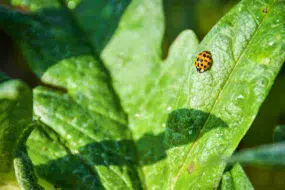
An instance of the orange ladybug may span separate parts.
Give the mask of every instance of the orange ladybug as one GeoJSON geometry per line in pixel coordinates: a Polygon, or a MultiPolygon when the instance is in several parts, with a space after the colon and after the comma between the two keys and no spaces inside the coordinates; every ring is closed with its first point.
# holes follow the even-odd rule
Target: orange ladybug
{"type": "Polygon", "coordinates": [[[203,51],[197,55],[195,60],[194,64],[198,72],[201,73],[207,70],[211,67],[212,63],[212,56],[210,52],[208,51],[203,51]]]}

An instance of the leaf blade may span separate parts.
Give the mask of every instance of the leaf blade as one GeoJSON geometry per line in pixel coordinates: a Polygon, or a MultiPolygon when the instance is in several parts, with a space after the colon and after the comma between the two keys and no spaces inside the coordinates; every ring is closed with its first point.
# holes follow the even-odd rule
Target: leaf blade
{"type": "Polygon", "coordinates": [[[245,189],[252,190],[254,189],[252,185],[244,171],[241,166],[242,165],[236,164],[235,164],[231,170],[231,174],[233,179],[234,185],[236,190],[240,190],[245,189]]]}
{"type": "Polygon", "coordinates": [[[34,106],[35,114],[49,127],[42,130],[43,135],[37,131],[33,133],[28,143],[31,148],[29,149],[39,174],[46,180],[62,188],[86,188],[111,189],[115,186],[126,189],[136,189],[141,187],[140,178],[135,164],[136,162],[135,154],[131,154],[129,158],[121,157],[117,161],[113,154],[112,147],[122,155],[127,154],[127,147],[132,145],[131,135],[127,127],[126,115],[121,107],[120,102],[112,87],[111,80],[108,72],[100,60],[95,57],[90,44],[86,44],[85,39],[65,9],[56,8],[51,10],[43,10],[34,13],[24,14],[2,8],[0,13],[6,17],[0,23],[5,26],[6,22],[11,21],[12,24],[5,28],[21,45],[23,52],[33,70],[47,86],[34,88],[34,106]],[[51,149],[53,154],[42,153],[31,151],[39,148],[44,150],[51,149]],[[53,139],[47,134],[53,131],[53,139]],[[16,29],[20,27],[22,29],[21,33],[16,29]],[[122,138],[124,143],[118,143],[122,138]],[[63,170],[58,165],[63,164],[63,170]],[[46,31],[47,25],[51,29],[46,31]],[[45,144],[50,141],[53,144],[45,144]],[[63,172],[69,175],[61,175],[63,172]],[[69,177],[75,181],[70,181],[69,177]]]}
{"type": "Polygon", "coordinates": [[[17,80],[10,80],[0,83],[0,151],[0,161],[1,159],[0,173],[1,183],[4,179],[5,183],[0,185],[2,189],[6,187],[8,188],[16,185],[15,181],[17,178],[18,185],[23,189],[42,189],[38,182],[34,169],[34,167],[26,151],[26,140],[35,126],[32,125],[32,93],[30,88],[22,82],[17,80]]]}
{"type": "Polygon", "coordinates": [[[274,131],[274,141],[276,142],[280,142],[285,141],[285,125],[280,125],[276,127],[274,131]]]}
{"type": "Polygon", "coordinates": [[[204,180],[210,183],[203,183],[204,188],[213,186],[216,187],[218,183],[218,179],[224,167],[224,163],[216,164],[211,164],[213,159],[219,155],[225,155],[227,158],[233,151],[253,120],[258,109],[267,94],[269,89],[282,65],[284,58],[284,53],[279,54],[284,48],[284,42],[278,39],[285,34],[282,29],[282,25],[275,24],[277,20],[281,21],[283,17],[281,10],[285,2],[243,1],[225,16],[213,29],[198,48],[198,52],[206,49],[212,52],[214,62],[210,71],[201,75],[195,74],[195,67],[191,68],[188,84],[183,88],[182,93],[176,104],[176,108],[183,107],[188,107],[211,113],[208,117],[198,118],[203,121],[198,127],[202,129],[201,134],[195,138],[199,139],[191,146],[187,148],[181,148],[180,151],[168,151],[168,156],[177,159],[174,155],[183,155],[186,151],[185,161],[178,167],[170,161],[169,164],[172,168],[179,168],[171,172],[169,176],[171,189],[182,187],[187,181],[192,181],[191,186],[193,188],[197,187],[198,183],[193,182],[203,173],[205,177],[198,180],[204,180]],[[242,30],[235,33],[233,29],[243,22],[244,18],[253,25],[246,24],[242,30]],[[196,171],[192,175],[187,174],[187,166],[192,163],[197,164],[196,171]],[[215,121],[214,116],[221,119],[226,122],[228,127],[222,127],[213,129],[212,126],[224,126],[220,123],[215,121]],[[265,15],[260,11],[265,6],[269,7],[270,12],[265,15]],[[254,102],[254,106],[246,105],[245,102],[254,102]],[[276,45],[273,47],[267,44],[271,42],[276,45]],[[266,30],[272,26],[275,27],[274,30],[266,30]],[[262,45],[262,50],[255,47],[262,45]],[[244,126],[239,129],[237,124],[244,126]],[[237,43],[236,39],[243,39],[237,43]],[[245,89],[244,93],[238,89],[245,89]],[[206,172],[202,171],[207,166],[206,172]],[[261,53],[263,49],[266,54],[261,53]],[[259,55],[256,60],[255,55],[259,55]],[[272,63],[269,68],[268,63],[272,63]],[[253,7],[248,5],[252,3],[253,7]],[[262,44],[260,39],[263,39],[262,44]]]}
{"type": "Polygon", "coordinates": [[[284,166],[285,164],[284,160],[285,154],[285,146],[284,142],[278,142],[280,143],[276,143],[269,145],[265,145],[254,148],[248,149],[237,153],[232,156],[229,160],[230,163],[237,161],[241,163],[245,163],[258,165],[262,166],[263,165],[270,165],[274,166],[275,165],[284,166]]]}

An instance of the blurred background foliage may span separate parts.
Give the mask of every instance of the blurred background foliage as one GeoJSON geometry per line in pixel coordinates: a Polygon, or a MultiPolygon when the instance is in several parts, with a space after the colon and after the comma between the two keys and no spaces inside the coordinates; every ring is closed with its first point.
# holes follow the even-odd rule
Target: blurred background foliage
{"type": "MultiPolygon", "coordinates": [[[[165,16],[165,33],[162,45],[163,58],[167,58],[168,48],[182,30],[189,29],[193,30],[201,41],[204,37],[223,15],[229,11],[240,0],[163,0],[165,16]]],[[[239,150],[260,145],[273,143],[273,132],[276,126],[285,124],[285,66],[283,66],[267,98],[261,107],[257,116],[250,129],[238,147],[239,150]]],[[[28,68],[21,53],[10,37],[0,29],[0,71],[4,71],[8,75],[13,78],[20,78],[33,87],[39,84],[40,82],[28,68]]],[[[285,168],[275,167],[268,167],[264,168],[252,166],[243,166],[253,185],[257,189],[285,189],[285,168]]],[[[9,6],[9,0],[0,0],[1,5],[9,6]]],[[[23,11],[28,11],[23,7],[18,7],[18,10],[23,11]]]]}

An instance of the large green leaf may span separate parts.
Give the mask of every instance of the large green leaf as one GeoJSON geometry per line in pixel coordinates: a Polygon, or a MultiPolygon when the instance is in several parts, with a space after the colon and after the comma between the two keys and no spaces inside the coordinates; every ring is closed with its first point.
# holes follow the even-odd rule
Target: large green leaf
{"type": "Polygon", "coordinates": [[[225,158],[229,157],[252,122],[260,105],[267,94],[284,60],[284,31],[282,10],[285,1],[254,1],[244,0],[219,22],[201,44],[196,53],[203,50],[209,50],[213,53],[214,63],[210,71],[200,74],[196,72],[193,63],[197,40],[192,32],[184,32],[174,44],[166,61],[162,62],[160,56],[160,48],[163,31],[163,14],[160,0],[133,0],[121,20],[117,30],[101,55],[112,75],[115,87],[129,116],[129,125],[136,143],[135,144],[128,129],[126,116],[112,87],[110,78],[104,66],[94,55],[94,51],[100,52],[109,37],[104,37],[103,43],[96,41],[98,36],[85,33],[94,29],[88,28],[89,22],[80,19],[75,11],[69,12],[65,9],[46,10],[32,14],[23,14],[0,11],[6,20],[0,22],[21,46],[32,68],[51,88],[39,87],[34,90],[35,112],[43,123],[34,133],[29,140],[32,161],[36,161],[38,174],[54,184],[63,188],[142,188],[176,189],[183,188],[217,188],[225,164],[218,161],[220,157],[225,158]],[[162,143],[166,128],[167,127],[164,147],[162,143]],[[19,33],[18,27],[27,32],[19,33]],[[135,149],[139,150],[137,159],[135,153],[135,149]],[[262,12],[266,6],[268,13],[262,12]]]}
{"type": "MultiPolygon", "coordinates": [[[[175,109],[183,107],[191,108],[195,110],[201,110],[210,114],[199,117],[193,118],[194,122],[188,123],[187,129],[197,129],[192,135],[187,134],[187,130],[182,131],[177,131],[172,128],[168,128],[166,136],[166,141],[170,147],[176,147],[168,151],[168,158],[169,171],[168,182],[166,186],[172,189],[179,189],[183,187],[187,184],[189,188],[193,189],[200,188],[204,189],[216,187],[222,174],[225,164],[223,161],[219,162],[216,160],[222,157],[226,158],[230,156],[248,129],[255,117],[261,104],[265,98],[277,75],[285,59],[284,48],[284,40],[285,30],[283,25],[285,1],[251,1],[243,0],[224,17],[219,22],[203,40],[198,49],[197,53],[203,50],[210,50],[213,56],[213,65],[210,71],[202,74],[197,73],[194,67],[190,68],[189,77],[178,96],[175,109]],[[195,140],[189,143],[185,146],[179,146],[172,142],[179,135],[181,135],[195,140]],[[189,173],[186,168],[190,167],[195,168],[189,173]],[[268,10],[267,14],[263,12],[265,6],[268,10]],[[219,122],[216,118],[220,118],[219,122]]],[[[191,63],[196,58],[192,57],[189,62],[191,63]]]]}
{"type": "MultiPolygon", "coordinates": [[[[103,133],[101,143],[95,142],[77,146],[81,151],[76,148],[72,150],[67,146],[69,139],[73,137],[64,121],[68,122],[67,119],[71,117],[73,123],[75,118],[78,126],[84,125],[87,120],[90,121],[90,130],[82,132],[94,139],[91,131],[95,121],[101,123],[102,127],[105,123],[101,117],[96,117],[92,123],[91,115],[87,114],[85,110],[81,108],[81,105],[90,106],[94,100],[90,100],[86,105],[87,98],[75,105],[71,101],[66,94],[61,99],[59,93],[53,93],[43,88],[36,88],[34,92],[35,108],[36,113],[41,116],[41,120],[45,123],[56,127],[51,130],[45,125],[36,131],[29,140],[29,144],[33,145],[34,148],[29,150],[33,159],[37,162],[38,173],[43,177],[55,184],[59,184],[63,187],[70,187],[75,185],[72,182],[84,185],[80,183],[80,179],[77,173],[73,175],[69,172],[77,168],[76,163],[81,162],[76,160],[73,155],[79,155],[86,154],[84,161],[96,160],[95,163],[101,171],[103,162],[107,162],[108,165],[127,165],[133,155],[121,155],[128,158],[124,161],[123,159],[115,160],[109,157],[120,156],[116,151],[110,151],[115,148],[113,143],[119,143],[120,146],[133,150],[133,154],[136,148],[133,141],[125,138],[119,141],[115,141],[108,137],[111,128],[114,124],[107,124],[109,128],[103,127],[97,130],[96,137],[100,137],[99,130],[103,133]],[[111,152],[102,159],[99,155],[103,153],[102,146],[106,148],[111,152]],[[70,174],[68,175],[56,175],[48,170],[59,170],[58,173],[70,174]],[[57,144],[57,148],[50,146],[46,146],[47,142],[57,144]],[[72,156],[72,165],[66,163],[66,159],[72,156]],[[40,153],[33,151],[38,149],[45,150],[40,153]],[[95,152],[95,156],[91,155],[91,149],[95,152]],[[61,144],[61,149],[58,144],[61,144]]],[[[158,77],[155,88],[152,89],[151,93],[148,97],[149,100],[144,102],[147,105],[140,107],[143,111],[148,104],[155,104],[159,103],[165,111],[160,115],[161,119],[156,122],[160,123],[169,111],[169,106],[174,99],[178,88],[175,84],[181,80],[181,76],[183,76],[187,66],[184,58],[195,51],[198,41],[192,32],[188,31],[182,34],[170,50],[170,56],[163,64],[163,69],[158,77]],[[158,97],[152,100],[151,96],[162,92],[161,88],[168,93],[162,98],[158,97]]],[[[42,78],[45,83],[59,87],[67,88],[69,93],[73,92],[68,88],[69,84],[75,86],[74,83],[79,82],[78,87],[83,87],[82,82],[89,84],[98,84],[99,80],[95,81],[92,76],[87,73],[92,72],[97,73],[91,70],[101,66],[99,65],[81,71],[78,75],[85,72],[86,78],[69,74],[78,72],[78,67],[74,70],[67,71],[76,59],[71,59],[60,64],[65,65],[62,69],[58,63],[52,67],[44,74],[42,78]],[[65,77],[69,78],[69,81],[64,82],[65,77]]],[[[142,157],[140,163],[133,159],[135,163],[142,165],[154,163],[163,158],[160,154],[165,155],[165,151],[163,147],[162,140],[164,133],[157,133],[164,131],[166,123],[154,134],[145,135],[144,131],[139,131],[134,135],[141,136],[138,142],[142,157]],[[154,152],[150,154],[146,155],[147,147],[149,143],[154,152]],[[157,149],[152,143],[155,139],[159,144],[157,149]]],[[[128,10],[125,15],[130,15],[121,20],[123,24],[125,20],[130,20],[132,14],[140,7],[141,10],[144,6],[148,9],[143,12],[145,16],[141,18],[142,28],[138,27],[138,31],[142,32],[145,38],[149,37],[146,32],[147,26],[151,26],[149,22],[151,16],[148,10],[149,8],[155,15],[157,6],[161,9],[161,2],[152,3],[145,1],[133,3],[128,10]]],[[[148,50],[148,53],[155,55],[148,58],[148,54],[145,55],[145,59],[140,63],[143,63],[147,59],[151,60],[150,64],[158,64],[159,59],[153,60],[153,57],[157,57],[156,52],[161,47],[157,46],[153,51],[148,50]]],[[[52,57],[50,52],[42,52],[49,55],[50,61],[50,65],[57,63],[57,57],[52,57]]],[[[82,175],[93,175],[87,172],[85,167],[77,171],[82,175]]],[[[83,140],[71,139],[70,146],[74,146],[78,141],[82,143],[83,140]]],[[[116,177],[112,176],[113,184],[111,185],[120,187],[120,183],[115,181],[116,177]]],[[[110,175],[99,171],[101,180],[110,175]]],[[[148,49],[147,45],[151,46],[153,42],[159,45],[155,40],[149,40],[149,43],[143,48],[148,49]]],[[[150,172],[146,172],[146,179],[154,181],[151,177],[150,172]]],[[[162,29],[155,35],[162,39],[162,29]]],[[[151,166],[145,168],[150,171],[157,168],[151,166]]],[[[118,120],[121,124],[125,124],[121,116],[118,120]]],[[[36,68],[42,65],[37,63],[31,68],[36,68]]],[[[138,114],[134,114],[132,118],[136,122],[136,118],[138,114]]],[[[49,38],[50,44],[56,43],[49,38]]],[[[28,40],[38,41],[40,40],[33,38],[28,40]]],[[[157,16],[162,17],[162,10],[157,16]]],[[[156,21],[161,25],[163,20],[156,21]]],[[[125,133],[120,127],[119,132],[125,133]]],[[[93,177],[96,179],[96,170],[93,177]]],[[[68,44],[71,42],[63,41],[64,43],[68,44]]],[[[45,71],[43,68],[39,74],[45,71]]],[[[113,135],[116,136],[116,128],[113,135]]],[[[150,130],[144,130],[147,132],[153,132],[150,130]]],[[[23,42],[27,44],[28,39],[23,42]]],[[[112,186],[103,185],[108,188],[112,186]]],[[[109,110],[105,115],[110,114],[109,110]]],[[[31,57],[33,63],[34,56],[31,57]]],[[[47,62],[43,58],[42,62],[47,62]]],[[[70,124],[72,128],[75,124],[70,124]]],[[[151,115],[154,119],[155,114],[151,115]]],[[[134,23],[135,19],[130,21],[134,23]]],[[[108,104],[114,106],[114,103],[108,104]]],[[[135,177],[136,173],[131,175],[135,177]]],[[[109,97],[104,94],[105,98],[109,97]]],[[[96,108],[100,109],[101,105],[96,108]]],[[[87,137],[86,141],[90,142],[87,137]]],[[[82,58],[90,59],[82,56],[82,58]]],[[[147,129],[151,129],[150,125],[147,129]]],[[[63,59],[66,56],[62,55],[63,59]]],[[[142,121],[147,123],[147,120],[142,121]]],[[[90,60],[88,62],[90,67],[90,60]]],[[[136,58],[139,58],[137,54],[136,58]]]]}
{"type": "Polygon", "coordinates": [[[136,152],[131,139],[131,134],[127,127],[127,117],[120,105],[120,101],[112,88],[110,76],[101,61],[96,58],[92,46],[86,42],[86,37],[76,23],[67,9],[54,7],[54,9],[46,9],[30,14],[25,14],[1,8],[0,12],[1,16],[0,23],[8,33],[12,35],[21,48],[32,70],[48,85],[34,88],[34,111],[42,123],[40,127],[34,131],[28,141],[29,152],[40,177],[59,187],[68,189],[73,188],[80,189],[111,189],[115,187],[122,189],[138,189],[141,185],[136,165],[136,152]]]}
{"type": "MultiPolygon", "coordinates": [[[[134,1],[127,9],[113,37],[104,50],[102,56],[108,67],[114,79],[114,85],[122,100],[123,106],[129,114],[129,124],[138,149],[139,163],[142,169],[146,188],[161,189],[165,180],[164,176],[165,174],[164,169],[165,165],[166,151],[163,144],[163,140],[167,123],[167,116],[171,111],[178,91],[184,76],[188,73],[189,65],[187,61],[197,48],[198,42],[197,38],[192,31],[185,31],[181,33],[173,44],[170,49],[168,58],[164,61],[161,60],[161,43],[163,35],[163,20],[162,1],[158,0],[147,0],[143,1],[134,1]]],[[[184,116],[188,116],[188,110],[182,109],[180,114],[184,116]]],[[[174,119],[178,112],[172,114],[174,119]]]]}
{"type": "MultiPolygon", "coordinates": [[[[14,80],[9,80],[0,84],[0,164],[0,188],[3,189],[16,188],[20,186],[23,189],[42,189],[37,183],[37,178],[34,171],[34,167],[26,151],[26,141],[34,127],[32,124],[32,93],[29,87],[20,81],[14,80]],[[19,185],[16,183],[16,177],[19,185]]],[[[4,76],[1,72],[0,77],[4,76]]]]}
{"type": "MultiPolygon", "coordinates": [[[[144,173],[145,185],[150,188],[161,188],[164,182],[164,172],[166,154],[166,150],[163,144],[163,140],[165,135],[165,129],[169,124],[170,121],[183,119],[184,120],[188,119],[190,110],[186,109],[182,109],[172,112],[172,107],[179,88],[179,84],[187,71],[188,65],[186,61],[187,57],[194,52],[198,44],[198,41],[195,35],[192,31],[183,31],[178,37],[172,46],[171,46],[168,59],[161,63],[162,67],[153,87],[145,98],[144,102],[130,113],[129,118],[131,129],[133,129],[133,135],[137,142],[138,152],[140,164],[144,173]],[[166,116],[170,113],[168,120],[166,116]]],[[[183,144],[184,139],[179,139],[180,143],[183,144]]],[[[204,114],[204,113],[197,111],[197,114],[204,114]]]]}
{"type": "MultiPolygon", "coordinates": [[[[188,187],[192,189],[202,188],[209,189],[217,186],[225,166],[225,162],[217,162],[220,157],[225,158],[230,156],[248,129],[258,111],[284,61],[284,5],[284,1],[243,0],[223,18],[219,22],[205,38],[195,53],[208,49],[213,54],[213,65],[210,71],[201,74],[197,73],[193,65],[195,57],[191,52],[183,61],[189,65],[184,68],[187,76],[180,82],[171,84],[177,86],[182,85],[175,104],[152,104],[143,109],[138,105],[144,105],[148,100],[147,95],[151,93],[160,65],[158,60],[159,51],[155,54],[147,53],[147,59],[143,61],[144,55],[149,51],[140,49],[140,45],[146,46],[150,44],[145,40],[151,38],[153,45],[147,49],[155,49],[159,46],[160,38],[156,38],[156,44],[153,40],[151,29],[156,26],[148,27],[147,33],[152,36],[145,39],[141,31],[145,25],[139,25],[134,28],[131,22],[133,18],[126,19],[124,26],[119,25],[119,29],[103,53],[103,57],[112,73],[115,86],[123,101],[123,105],[129,113],[131,126],[135,139],[143,134],[163,131],[162,126],[166,125],[166,116],[162,122],[159,116],[164,109],[172,110],[167,128],[165,141],[167,152],[167,164],[156,168],[149,174],[154,181],[149,183],[151,187],[164,183],[164,188],[181,189],[188,187]],[[134,44],[140,40],[145,42],[138,45],[134,44]],[[177,119],[171,119],[173,113],[177,119]],[[151,66],[147,66],[152,58],[151,66]],[[135,40],[129,40],[133,35],[135,40]],[[130,81],[130,77],[136,79],[130,81]],[[155,118],[151,116],[155,113],[155,118]],[[263,11],[266,7],[267,12],[263,11]]],[[[162,90],[168,86],[158,87],[160,93],[152,95],[150,99],[162,98],[166,93],[162,90]]],[[[138,2],[138,7],[142,9],[140,18],[148,17],[142,13],[151,11],[138,2]]],[[[160,17],[154,17],[154,22],[160,17]]]]}
{"type": "Polygon", "coordinates": [[[135,115],[138,107],[145,102],[145,98],[152,89],[156,79],[158,78],[161,71],[161,43],[163,35],[164,26],[162,4],[162,0],[134,0],[129,6],[123,16],[115,33],[101,55],[111,73],[114,82],[114,86],[121,98],[123,106],[130,116],[135,115]]]}
{"type": "MultiPolygon", "coordinates": [[[[183,173],[181,188],[193,178],[201,181],[201,174],[206,171],[208,175],[204,174],[205,181],[198,182],[192,179],[192,189],[202,184],[206,187],[216,186],[224,164],[219,165],[218,170],[213,163],[211,169],[205,170],[210,164],[210,158],[220,154],[227,157],[231,154],[248,128],[267,93],[284,60],[284,42],[282,38],[284,32],[282,23],[283,17],[282,12],[283,2],[272,1],[267,2],[257,1],[243,1],[218,23],[202,43],[198,52],[204,50],[210,50],[214,58],[214,65],[210,72],[199,74],[195,72],[195,68],[191,67],[189,76],[178,97],[175,108],[190,108],[193,121],[185,124],[186,128],[180,131],[169,128],[166,142],[168,147],[172,148],[169,152],[170,182],[165,185],[174,188],[183,173]],[[175,140],[180,138],[189,138],[187,146],[174,147],[180,144],[175,144],[175,140]],[[205,125],[199,140],[196,147],[192,149],[193,142],[203,125],[205,125]],[[187,167],[197,165],[192,175],[188,174],[187,167]],[[195,114],[196,110],[201,110],[209,114],[195,114]],[[261,11],[266,7],[269,11],[265,13],[261,11]],[[224,120],[218,120],[215,114],[224,120]],[[210,179],[210,183],[206,183],[206,178],[210,179]],[[211,130],[215,126],[219,126],[211,130]]],[[[129,73],[136,78],[145,72],[147,61],[142,65],[128,58],[122,59],[120,55],[131,57],[132,52],[124,53],[131,49],[135,52],[136,48],[135,42],[129,45],[121,46],[123,40],[128,30],[134,32],[133,36],[139,36],[139,32],[133,30],[125,24],[126,28],[121,27],[112,41],[110,47],[106,48],[107,53],[103,54],[115,79],[115,85],[123,100],[128,101],[124,105],[131,115],[142,117],[150,122],[135,125],[131,124],[135,134],[141,134],[142,127],[146,131],[159,131],[163,123],[154,126],[150,124],[153,120],[150,113],[154,112],[157,116],[162,109],[159,104],[146,114],[142,114],[134,105],[144,104],[145,95],[150,91],[140,84],[152,80],[151,75],[145,75],[144,80],[138,80],[140,87],[139,91],[128,81],[125,73],[129,73]],[[117,63],[120,58],[122,63],[117,63]],[[127,67],[137,67],[132,69],[127,67]],[[152,130],[148,130],[149,125],[152,130]]],[[[188,63],[192,65],[193,56],[187,59],[188,63]]],[[[171,105],[166,104],[165,108],[174,109],[171,105]]],[[[139,53],[147,51],[136,51],[139,53]]],[[[152,178],[155,179],[152,172],[152,178]]]]}

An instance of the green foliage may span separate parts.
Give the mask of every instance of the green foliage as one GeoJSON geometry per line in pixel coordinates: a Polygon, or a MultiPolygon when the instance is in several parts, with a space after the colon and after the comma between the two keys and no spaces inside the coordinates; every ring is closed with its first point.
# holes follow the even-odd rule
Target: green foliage
{"type": "Polygon", "coordinates": [[[231,170],[224,173],[224,174],[222,178],[221,190],[244,190],[244,189],[248,190],[252,190],[254,189],[252,185],[246,175],[242,168],[239,164],[235,164],[231,170]]]}
{"type": "Polygon", "coordinates": [[[1,166],[0,171],[4,172],[10,170],[13,166],[12,164],[14,151],[20,137],[20,136],[28,125],[31,124],[32,118],[32,94],[30,90],[26,85],[19,81],[7,81],[2,83],[0,87],[1,111],[1,132],[0,130],[1,138],[0,136],[1,141],[0,145],[1,155],[0,153],[1,159],[1,166]]]}
{"type": "Polygon", "coordinates": [[[229,162],[232,163],[238,162],[243,163],[248,163],[258,165],[270,165],[285,166],[285,145],[284,141],[279,143],[275,143],[271,145],[264,145],[259,147],[246,150],[245,150],[234,155],[230,158],[229,162]]]}
{"type": "Polygon", "coordinates": [[[0,83],[1,83],[9,79],[4,73],[0,72],[0,83]]]}
{"type": "Polygon", "coordinates": [[[257,165],[281,166],[285,167],[285,142],[284,144],[285,136],[285,130],[284,125],[280,125],[275,128],[274,133],[274,139],[275,143],[270,145],[264,145],[259,147],[246,150],[237,153],[232,156],[229,160],[230,163],[238,162],[243,163],[245,163],[257,165]]]}
{"type": "MultiPolygon", "coordinates": [[[[59,1],[13,0],[14,5],[23,5],[30,9],[30,13],[23,13],[0,7],[0,25],[19,45],[30,67],[44,84],[33,89],[34,114],[39,118],[39,125],[28,138],[28,152],[40,178],[55,186],[65,189],[208,189],[217,188],[226,164],[226,160],[233,152],[253,121],[261,104],[268,93],[285,59],[284,48],[285,31],[283,26],[285,2],[276,0],[243,0],[216,24],[199,46],[195,34],[191,31],[183,31],[172,45],[167,60],[161,60],[161,43],[164,31],[162,0],[104,1],[59,1]],[[196,54],[204,50],[212,51],[213,67],[205,73],[197,73],[193,64],[196,54]],[[261,11],[266,7],[267,13],[261,11]]],[[[224,187],[233,186],[237,189],[244,187],[252,188],[240,166],[236,165],[232,170],[223,176],[224,187]]],[[[24,148],[23,152],[17,152],[15,163],[21,167],[31,167],[24,148]]],[[[25,175],[17,175],[20,180],[25,175]]]]}
{"type": "Polygon", "coordinates": [[[285,125],[280,125],[276,127],[274,131],[274,141],[277,142],[284,142],[285,140],[285,125]]]}
{"type": "Polygon", "coordinates": [[[35,174],[35,171],[34,166],[27,152],[26,142],[29,136],[34,128],[33,124],[32,126],[27,127],[23,132],[19,139],[20,139],[15,149],[14,156],[14,160],[15,174],[18,182],[21,188],[27,190],[33,189],[35,190],[39,190],[44,189],[39,185],[37,184],[38,180],[35,174]]]}
{"type": "Polygon", "coordinates": [[[42,189],[37,183],[37,178],[35,174],[34,167],[30,159],[27,154],[26,145],[26,141],[34,127],[30,124],[32,124],[32,93],[29,87],[20,81],[14,80],[9,80],[0,84],[0,153],[0,176],[1,182],[4,178],[5,182],[3,185],[7,187],[14,186],[14,175],[16,176],[19,186],[23,189],[42,189]]]}

